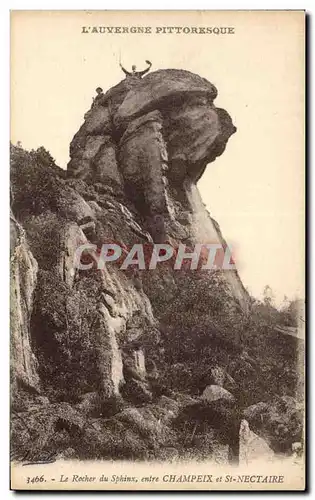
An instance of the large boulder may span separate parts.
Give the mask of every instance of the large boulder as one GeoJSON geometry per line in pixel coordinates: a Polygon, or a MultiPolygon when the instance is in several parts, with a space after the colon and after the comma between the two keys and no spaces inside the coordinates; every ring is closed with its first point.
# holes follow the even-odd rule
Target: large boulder
{"type": "Polygon", "coordinates": [[[303,423],[304,419],[303,412],[303,407],[293,397],[285,396],[275,398],[269,402],[260,402],[245,409],[243,413],[244,417],[248,422],[252,430],[265,439],[271,448],[276,452],[287,453],[291,452],[293,443],[303,441],[303,423]]]}
{"type": "Polygon", "coordinates": [[[256,434],[251,430],[247,421],[242,419],[240,429],[240,464],[246,465],[250,464],[254,461],[264,462],[271,461],[274,459],[275,454],[270,447],[266,441],[261,437],[256,434]]]}
{"type": "Polygon", "coordinates": [[[137,116],[152,109],[163,108],[164,104],[176,103],[176,100],[186,100],[190,95],[203,96],[207,96],[211,103],[217,95],[217,91],[215,87],[205,79],[195,74],[184,70],[168,69],[166,70],[161,70],[151,73],[141,80],[137,86],[126,95],[116,114],[116,122],[137,116]]]}
{"type": "Polygon", "coordinates": [[[204,390],[206,386],[213,385],[220,386],[228,391],[233,393],[234,390],[237,390],[237,385],[233,378],[227,373],[226,369],[218,365],[212,366],[203,373],[198,382],[198,384],[201,390],[204,390]]]}
{"type": "MultiPolygon", "coordinates": [[[[107,148],[103,144],[112,137],[113,143],[124,134],[123,143],[125,143],[126,129],[129,130],[128,136],[137,135],[138,121],[151,121],[151,114],[158,112],[163,121],[158,120],[166,141],[169,158],[163,158],[170,163],[167,176],[172,182],[182,183],[187,175],[195,182],[201,176],[206,165],[222,153],[229,138],[236,130],[228,113],[212,104],[217,95],[217,91],[213,84],[200,76],[184,70],[169,69],[154,72],[130,86],[124,81],[106,93],[102,100],[86,114],[84,123],[73,139],[70,149],[71,160],[68,166],[68,176],[84,178],[90,181],[96,180],[94,176],[99,176],[102,182],[110,181],[111,175],[106,165],[108,158],[107,148]],[[95,173],[94,163],[98,167],[95,173]]],[[[114,172],[118,168],[113,164],[114,172]]],[[[117,171],[115,177],[117,181],[117,171]]]]}
{"type": "Polygon", "coordinates": [[[233,395],[228,391],[222,387],[217,385],[209,385],[211,386],[207,386],[203,393],[201,397],[204,400],[209,402],[214,401],[221,399],[222,399],[233,402],[235,399],[233,395]]]}
{"type": "Polygon", "coordinates": [[[11,329],[11,375],[13,398],[15,394],[16,385],[22,386],[32,391],[39,391],[40,387],[40,381],[37,370],[38,361],[33,350],[33,345],[30,327],[31,316],[33,311],[34,298],[37,281],[38,265],[31,251],[27,242],[25,232],[12,214],[10,218],[11,230],[11,291],[10,295],[11,301],[10,317],[11,329]]]}

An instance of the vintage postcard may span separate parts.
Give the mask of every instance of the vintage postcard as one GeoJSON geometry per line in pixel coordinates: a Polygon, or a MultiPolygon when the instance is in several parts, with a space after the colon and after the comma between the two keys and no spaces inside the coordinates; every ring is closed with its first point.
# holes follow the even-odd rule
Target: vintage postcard
{"type": "Polygon", "coordinates": [[[305,81],[305,13],[301,11],[11,11],[11,19],[11,387],[11,489],[18,490],[305,490],[305,289],[304,285],[305,81]]]}

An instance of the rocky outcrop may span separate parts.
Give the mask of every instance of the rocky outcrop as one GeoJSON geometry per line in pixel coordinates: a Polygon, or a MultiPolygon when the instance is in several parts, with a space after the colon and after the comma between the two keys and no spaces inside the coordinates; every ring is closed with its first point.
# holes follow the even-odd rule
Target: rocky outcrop
{"type": "Polygon", "coordinates": [[[16,220],[12,214],[10,218],[11,228],[11,295],[10,299],[11,305],[10,326],[11,324],[11,364],[13,391],[13,398],[18,386],[23,386],[33,391],[38,392],[40,388],[40,380],[37,371],[37,361],[32,348],[32,339],[30,329],[30,324],[33,307],[35,287],[36,287],[38,266],[28,246],[23,228],[16,220]]]}
{"type": "MultiPolygon", "coordinates": [[[[196,184],[208,164],[224,151],[229,138],[236,130],[228,113],[212,104],[218,92],[211,83],[195,74],[181,70],[162,70],[153,73],[133,84],[131,89],[124,81],[112,89],[87,113],[85,122],[73,139],[70,150],[71,158],[68,168],[68,176],[84,179],[92,183],[100,181],[105,185],[113,187],[120,196],[122,190],[129,206],[133,206],[142,217],[144,226],[155,242],[174,241],[175,245],[180,241],[193,245],[197,243],[214,243],[226,245],[218,226],[210,217],[201,200],[196,184]]],[[[248,308],[248,296],[235,270],[223,273],[232,295],[238,299],[243,309],[248,308]]]]}
{"type": "Polygon", "coordinates": [[[252,431],[251,431],[248,423],[246,420],[242,420],[240,428],[240,464],[248,465],[255,461],[262,462],[262,461],[266,462],[270,461],[271,462],[274,460],[275,454],[264,439],[260,437],[252,431]]]}
{"type": "Polygon", "coordinates": [[[260,402],[249,407],[244,412],[244,416],[253,430],[260,436],[265,439],[271,448],[276,452],[286,453],[290,452],[294,443],[303,441],[303,405],[298,403],[295,399],[289,396],[276,397],[271,402],[260,402]]]}
{"type": "Polygon", "coordinates": [[[222,387],[215,385],[209,385],[211,386],[207,386],[202,395],[201,398],[209,402],[218,400],[219,399],[224,399],[230,401],[235,401],[235,399],[231,393],[222,387]]]}
{"type": "MultiPolygon", "coordinates": [[[[156,182],[164,176],[170,183],[185,190],[183,186],[185,180],[197,181],[206,166],[224,151],[228,139],[236,130],[227,112],[212,105],[217,93],[213,85],[199,76],[183,70],[162,70],[153,73],[133,84],[132,89],[123,82],[112,89],[105,95],[98,105],[94,105],[86,115],[85,122],[73,139],[70,148],[71,160],[68,167],[68,175],[97,181],[102,171],[104,184],[111,184],[115,177],[117,185],[121,185],[120,172],[128,189],[130,181],[136,184],[142,178],[143,188],[150,190],[158,189],[156,182]],[[143,182],[144,176],[148,176],[147,182],[143,182]],[[119,160],[115,162],[114,151],[119,160]],[[150,186],[150,175],[154,176],[150,186]]],[[[147,199],[147,209],[151,208],[150,199],[147,199]]]]}

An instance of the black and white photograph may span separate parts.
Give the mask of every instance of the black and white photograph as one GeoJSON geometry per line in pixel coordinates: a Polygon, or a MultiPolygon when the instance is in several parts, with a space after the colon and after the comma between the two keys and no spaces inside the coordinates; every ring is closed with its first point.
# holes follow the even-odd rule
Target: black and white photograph
{"type": "Polygon", "coordinates": [[[305,486],[305,151],[305,11],[26,11],[11,11],[10,286],[10,431],[11,489],[16,490],[189,490],[200,491],[223,490],[304,490],[305,486]]]}

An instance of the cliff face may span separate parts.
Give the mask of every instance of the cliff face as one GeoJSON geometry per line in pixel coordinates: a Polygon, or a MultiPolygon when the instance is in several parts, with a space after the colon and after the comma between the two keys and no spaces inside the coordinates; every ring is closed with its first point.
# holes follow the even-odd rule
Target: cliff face
{"type": "MultiPolygon", "coordinates": [[[[111,186],[117,196],[122,196],[124,203],[135,213],[140,224],[151,236],[154,242],[181,242],[193,247],[197,243],[222,243],[222,238],[216,224],[208,214],[201,200],[196,184],[208,164],[223,152],[229,138],[236,130],[228,113],[212,104],[218,92],[213,85],[197,75],[181,70],[161,70],[135,82],[127,79],[108,91],[85,116],[85,122],[75,136],[70,146],[71,160],[68,166],[68,173],[70,177],[83,179],[93,184],[99,182],[106,186],[111,186]]],[[[224,280],[228,282],[233,294],[246,311],[248,298],[236,271],[224,273],[224,280]]]]}
{"type": "MultiPolygon", "coordinates": [[[[181,242],[193,249],[196,243],[217,243],[226,245],[217,223],[212,219],[202,203],[196,184],[208,164],[222,154],[229,138],[236,130],[227,112],[213,105],[217,92],[213,85],[197,75],[181,70],[160,70],[137,81],[126,79],[111,89],[92,106],[70,145],[71,159],[66,173],[55,166],[51,158],[41,151],[27,153],[19,148],[12,148],[12,209],[19,222],[13,221],[13,265],[12,378],[14,385],[14,412],[22,412],[26,428],[21,429],[21,419],[14,419],[14,457],[44,458],[52,447],[57,455],[90,458],[103,457],[118,458],[160,456],[161,450],[177,447],[178,437],[170,423],[188,403],[196,403],[195,399],[210,382],[240,392],[234,379],[241,368],[251,374],[256,370],[247,355],[242,353],[248,313],[249,299],[236,270],[174,270],[170,260],[154,270],[120,269],[117,262],[107,263],[104,269],[79,270],[74,267],[75,252],[80,245],[90,243],[100,249],[103,243],[117,242],[125,253],[136,243],[152,250],[152,243],[168,242],[176,249],[181,242]],[[45,414],[45,424],[41,424],[34,445],[31,430],[39,424],[30,410],[34,405],[45,414]],[[224,375],[218,378],[209,372],[212,365],[217,365],[224,375]],[[88,425],[92,417],[94,428],[88,425]]],[[[255,387],[246,386],[246,375],[241,389],[243,405],[255,402],[255,387]]],[[[220,446],[226,446],[226,440],[219,439],[220,446]]],[[[89,254],[95,261],[98,251],[89,254]]]]}

